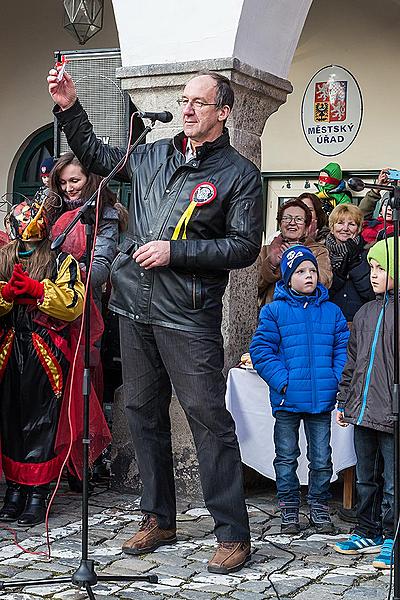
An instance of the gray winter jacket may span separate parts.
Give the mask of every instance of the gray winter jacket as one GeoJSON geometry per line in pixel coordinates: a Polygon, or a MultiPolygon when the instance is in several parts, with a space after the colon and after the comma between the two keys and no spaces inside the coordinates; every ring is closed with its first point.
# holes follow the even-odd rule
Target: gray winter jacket
{"type": "Polygon", "coordinates": [[[394,299],[393,292],[389,292],[386,296],[380,295],[375,300],[364,304],[355,315],[348,346],[347,362],[344,368],[337,397],[339,410],[344,408],[345,421],[356,425],[391,433],[393,432],[392,411],[393,400],[394,360],[394,338],[393,334],[394,322],[394,299]]]}

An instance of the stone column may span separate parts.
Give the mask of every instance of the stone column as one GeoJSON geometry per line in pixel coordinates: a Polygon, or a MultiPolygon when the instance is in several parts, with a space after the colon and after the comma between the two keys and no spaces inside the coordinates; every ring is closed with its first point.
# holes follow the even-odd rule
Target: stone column
{"type": "MultiPolygon", "coordinates": [[[[288,81],[254,68],[233,58],[170,64],[119,68],[117,74],[121,79],[122,88],[128,91],[139,110],[151,111],[170,110],[175,117],[171,124],[157,124],[147,141],[173,136],[182,129],[180,109],[176,101],[180,96],[187,81],[199,71],[206,69],[217,71],[231,80],[235,94],[235,106],[228,122],[232,146],[260,167],[261,161],[261,136],[267,118],[282,105],[293,88],[288,81]]],[[[257,269],[255,265],[246,269],[232,271],[224,299],[223,330],[225,349],[225,371],[237,364],[242,353],[247,351],[249,342],[256,326],[257,310],[257,269]]],[[[174,397],[171,407],[171,421],[173,425],[173,440],[177,490],[180,495],[201,496],[194,445],[184,414],[174,397]]],[[[113,469],[116,487],[136,487],[137,476],[129,476],[137,471],[133,465],[129,466],[126,454],[128,441],[123,416],[117,400],[114,413],[114,428],[113,469]],[[123,461],[126,468],[120,469],[123,461]]]]}

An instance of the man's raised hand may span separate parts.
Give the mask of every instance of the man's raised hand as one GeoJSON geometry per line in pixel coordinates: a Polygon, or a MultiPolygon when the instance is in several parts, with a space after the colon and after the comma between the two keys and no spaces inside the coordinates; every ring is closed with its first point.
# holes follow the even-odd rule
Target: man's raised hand
{"type": "Polygon", "coordinates": [[[49,71],[47,79],[49,92],[55,103],[59,105],[62,110],[65,110],[71,107],[75,102],[77,98],[77,95],[74,83],[72,78],[65,70],[62,78],[59,82],[57,78],[58,74],[58,70],[54,68],[49,71]]]}

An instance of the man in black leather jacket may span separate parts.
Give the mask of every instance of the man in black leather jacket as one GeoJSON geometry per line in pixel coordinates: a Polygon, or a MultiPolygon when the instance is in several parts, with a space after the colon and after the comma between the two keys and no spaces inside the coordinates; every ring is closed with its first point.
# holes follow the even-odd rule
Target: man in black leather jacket
{"type": "MultiPolygon", "coordinates": [[[[121,346],[126,414],[133,438],[143,486],[141,505],[144,517],[138,532],[122,546],[127,554],[143,554],[176,541],[176,512],[169,411],[172,385],[187,416],[195,441],[205,502],[214,519],[218,548],[208,567],[210,572],[227,573],[240,569],[250,556],[249,527],[244,498],[240,455],[233,421],[225,406],[225,383],[223,375],[222,297],[228,281],[229,270],[250,266],[256,259],[260,250],[262,225],[262,200],[260,171],[231,147],[225,123],[233,105],[233,92],[228,79],[216,73],[206,71],[188,82],[179,101],[182,109],[184,131],[172,139],[165,139],[140,146],[129,157],[121,176],[132,183],[128,233],[121,244],[111,272],[113,290],[110,306],[120,317],[121,346]]],[[[124,154],[124,150],[105,145],[96,137],[86,114],[79,102],[72,79],[66,72],[59,83],[54,69],[48,76],[49,91],[57,105],[53,110],[72,149],[86,168],[101,175],[107,175],[124,154]]]]}

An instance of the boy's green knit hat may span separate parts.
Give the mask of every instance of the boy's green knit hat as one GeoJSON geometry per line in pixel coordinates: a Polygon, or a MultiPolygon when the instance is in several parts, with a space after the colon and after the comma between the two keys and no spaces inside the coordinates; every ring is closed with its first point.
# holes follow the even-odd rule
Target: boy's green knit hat
{"type": "Polygon", "coordinates": [[[379,241],[372,246],[369,251],[367,257],[369,263],[371,259],[373,259],[378,262],[381,267],[387,272],[388,272],[391,278],[394,279],[394,238],[392,237],[387,239],[387,241],[383,240],[379,241]],[[389,265],[387,262],[387,256],[389,259],[389,265]]]}

